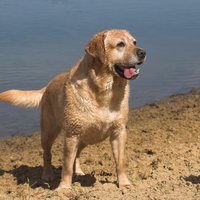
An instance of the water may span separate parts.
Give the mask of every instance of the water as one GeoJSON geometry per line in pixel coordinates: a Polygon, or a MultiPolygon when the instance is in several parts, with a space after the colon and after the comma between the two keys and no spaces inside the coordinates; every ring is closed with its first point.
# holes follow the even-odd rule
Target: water
{"type": "MultiPolygon", "coordinates": [[[[143,0],[139,1],[127,0],[123,1],[119,0],[112,0],[108,1],[96,0],[75,1],[71,0],[0,0],[0,91],[4,91],[10,89],[20,89],[24,90],[39,89],[46,85],[50,80],[58,74],[69,70],[84,54],[84,47],[95,33],[107,29],[116,28],[120,28],[129,30],[137,40],[139,46],[144,48],[147,52],[147,60],[145,64],[140,67],[140,78],[131,82],[130,108],[140,106],[148,102],[163,98],[175,93],[181,93],[188,92],[191,88],[200,86],[200,58],[199,54],[200,46],[200,11],[200,0],[170,0],[166,1],[154,0],[143,0]]],[[[39,109],[28,109],[15,107],[5,103],[0,103],[0,139],[15,135],[28,133],[39,130],[39,109]]]]}

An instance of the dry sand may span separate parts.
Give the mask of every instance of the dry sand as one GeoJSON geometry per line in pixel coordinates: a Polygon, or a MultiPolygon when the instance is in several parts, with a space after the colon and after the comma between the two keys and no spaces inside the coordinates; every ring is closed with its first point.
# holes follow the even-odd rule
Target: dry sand
{"type": "Polygon", "coordinates": [[[199,145],[200,137],[199,133],[200,121],[200,89],[193,89],[190,93],[181,95],[174,95],[168,98],[130,110],[128,128],[128,137],[126,149],[126,162],[127,174],[133,185],[127,188],[117,188],[116,181],[115,166],[110,145],[108,140],[102,143],[96,145],[90,146],[83,151],[81,161],[82,167],[86,174],[85,176],[74,179],[72,190],[60,194],[53,190],[58,186],[61,175],[63,140],[62,135],[57,139],[52,152],[53,156],[53,168],[56,176],[55,180],[49,183],[43,183],[41,179],[42,169],[42,150],[40,144],[40,134],[38,133],[22,136],[17,136],[0,141],[0,199],[63,199],[80,200],[87,199],[91,200],[96,199],[108,200],[112,199],[141,200],[157,199],[176,200],[195,200],[200,199],[200,143],[199,145]]]}

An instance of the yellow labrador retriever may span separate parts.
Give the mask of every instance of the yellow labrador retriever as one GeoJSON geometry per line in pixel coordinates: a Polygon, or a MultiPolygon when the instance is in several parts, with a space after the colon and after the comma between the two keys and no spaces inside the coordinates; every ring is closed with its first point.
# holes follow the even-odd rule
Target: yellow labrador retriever
{"type": "Polygon", "coordinates": [[[126,138],[126,126],[129,108],[128,104],[129,90],[129,80],[134,79],[139,76],[139,70],[135,66],[143,63],[146,57],[146,52],[142,49],[136,46],[136,41],[132,35],[126,30],[116,30],[115,29],[101,32],[95,35],[87,45],[85,49],[87,54],[67,73],[60,74],[51,81],[45,88],[35,91],[31,91],[9,90],[0,94],[0,101],[8,102],[18,106],[31,107],[41,106],[41,141],[44,152],[43,156],[44,164],[43,179],[49,180],[54,178],[51,163],[51,148],[56,138],[61,131],[65,132],[64,147],[64,157],[62,175],[62,179],[58,188],[59,189],[71,187],[74,164],[75,166],[75,175],[85,175],[80,167],[79,161],[81,150],[89,144],[99,143],[109,136],[116,164],[117,176],[119,187],[130,185],[130,182],[126,176],[124,164],[124,154],[126,138]]]}

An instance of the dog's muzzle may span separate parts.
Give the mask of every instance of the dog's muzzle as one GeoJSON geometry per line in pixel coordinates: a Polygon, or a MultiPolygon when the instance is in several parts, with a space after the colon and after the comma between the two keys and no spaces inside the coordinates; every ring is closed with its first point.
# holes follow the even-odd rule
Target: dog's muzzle
{"type": "Polygon", "coordinates": [[[134,65],[130,66],[126,66],[122,64],[115,64],[114,67],[116,73],[123,78],[130,80],[135,79],[139,76],[139,69],[137,69],[135,65],[140,65],[145,61],[146,55],[146,51],[142,49],[138,49],[136,53],[136,54],[138,58],[138,63],[137,63],[134,65]]]}

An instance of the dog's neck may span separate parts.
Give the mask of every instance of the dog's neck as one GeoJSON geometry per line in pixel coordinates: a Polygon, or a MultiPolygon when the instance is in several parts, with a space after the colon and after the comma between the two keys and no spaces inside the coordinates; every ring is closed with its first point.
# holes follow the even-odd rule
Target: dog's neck
{"type": "MultiPolygon", "coordinates": [[[[79,87],[79,91],[83,90],[81,96],[87,98],[91,97],[91,98],[95,99],[97,103],[101,106],[110,106],[115,99],[118,99],[118,101],[124,99],[124,95],[127,96],[126,98],[128,101],[128,95],[129,91],[128,81],[120,77],[114,76],[112,71],[109,70],[109,66],[106,66],[106,64],[103,64],[96,59],[95,59],[91,56],[87,54],[86,54],[82,60],[74,67],[71,78],[71,82],[72,82],[77,86],[75,87],[79,87]],[[119,94],[123,96],[119,99],[119,94]],[[85,91],[89,91],[87,92],[91,94],[86,94],[85,91]],[[115,98],[117,94],[118,98],[115,98]]],[[[115,102],[120,104],[122,102],[115,102]]]]}

